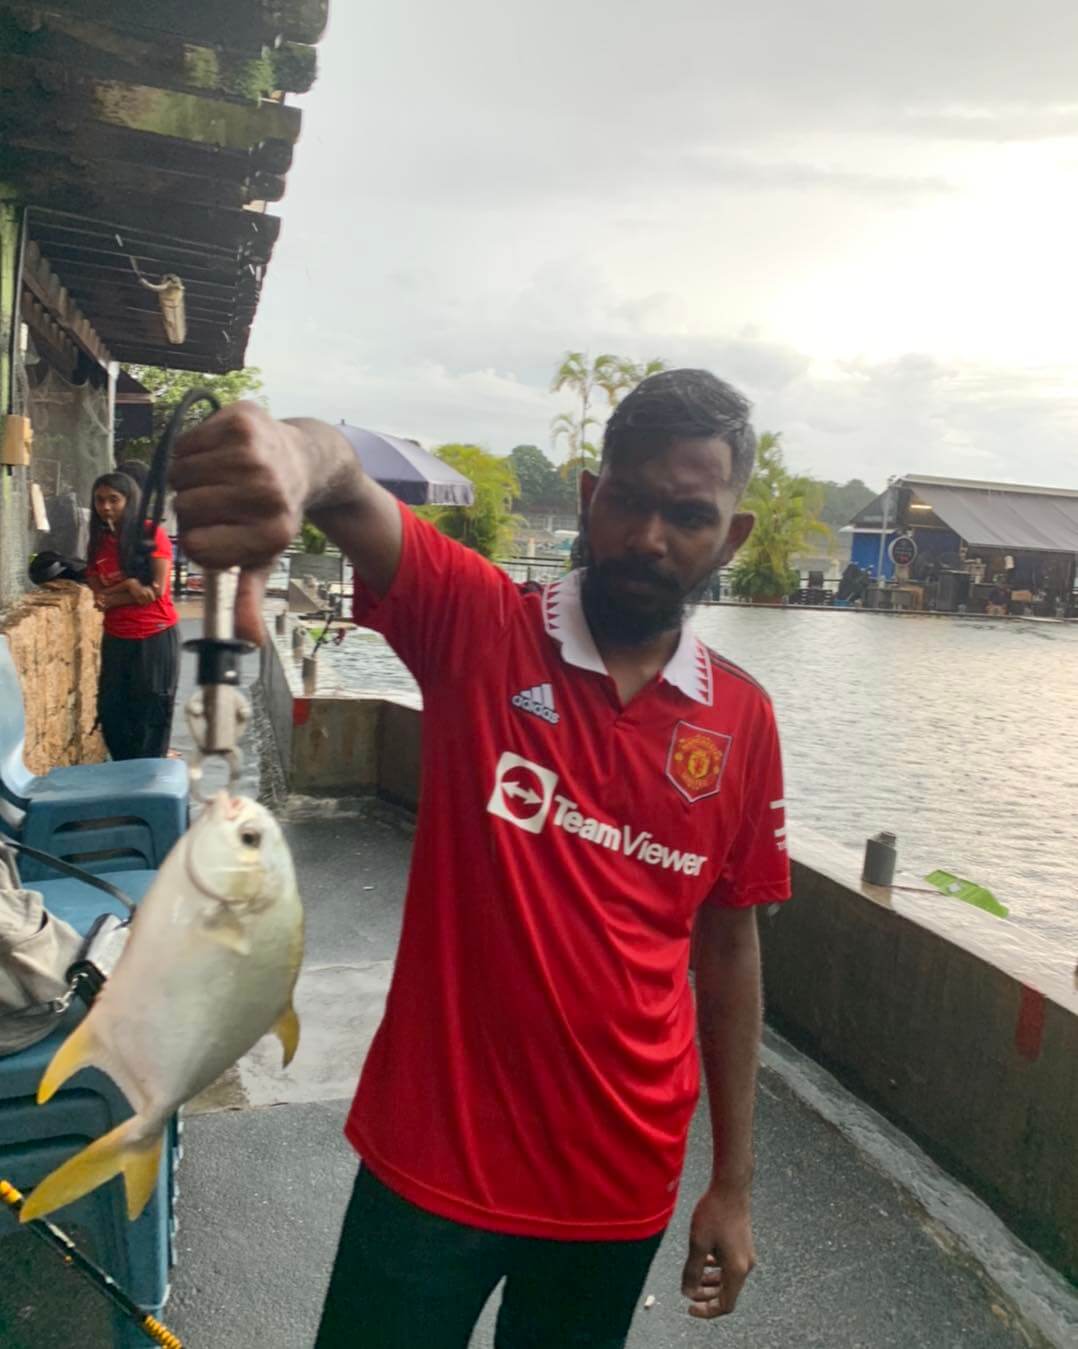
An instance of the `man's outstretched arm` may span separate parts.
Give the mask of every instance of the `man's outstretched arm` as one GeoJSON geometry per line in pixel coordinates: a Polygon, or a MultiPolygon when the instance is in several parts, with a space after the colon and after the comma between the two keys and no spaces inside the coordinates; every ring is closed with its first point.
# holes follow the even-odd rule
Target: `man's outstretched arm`
{"type": "Polygon", "coordinates": [[[376,594],[384,594],[396,574],[401,554],[401,520],[396,500],[364,472],[350,444],[332,425],[310,419],[276,421],[254,403],[238,403],[225,408],[185,434],[176,444],[171,476],[183,550],[202,567],[221,569],[236,565],[244,569],[237,606],[238,635],[260,641],[262,634],[261,611],[266,578],[274,559],[294,541],[305,514],[348,556],[361,580],[376,594]]]}
{"type": "Polygon", "coordinates": [[[751,1188],[753,1169],[752,1133],[762,1009],[760,958],[755,909],[703,906],[698,917],[695,984],[701,1052],[711,1115],[714,1158],[711,1183],[694,1210],[690,1231],[688,1256],[683,1273],[683,1293],[691,1300],[690,1315],[707,1319],[730,1313],[755,1262],[751,1217],[751,1188]]]}

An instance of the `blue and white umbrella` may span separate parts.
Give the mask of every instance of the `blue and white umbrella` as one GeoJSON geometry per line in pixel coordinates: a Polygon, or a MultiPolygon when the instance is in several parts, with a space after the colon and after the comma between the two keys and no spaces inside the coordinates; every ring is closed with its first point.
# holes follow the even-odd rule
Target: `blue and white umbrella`
{"type": "Polygon", "coordinates": [[[474,489],[471,481],[436,457],[410,441],[352,426],[342,421],[337,428],[352,445],[365,471],[401,501],[412,506],[427,505],[471,506],[474,502],[474,489]]]}

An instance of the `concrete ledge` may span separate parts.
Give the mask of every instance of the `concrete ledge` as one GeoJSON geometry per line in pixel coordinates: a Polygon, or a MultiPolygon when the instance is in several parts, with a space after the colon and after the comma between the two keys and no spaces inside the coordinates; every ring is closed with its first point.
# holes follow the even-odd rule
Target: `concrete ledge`
{"type": "MultiPolygon", "coordinates": [[[[1072,961],[1016,926],[941,895],[862,886],[859,857],[803,830],[794,837],[794,899],[760,921],[768,1018],[787,1036],[894,1121],[994,1208],[1021,1238],[1072,1279],[1078,1279],[1078,1006],[1072,961]]],[[[396,694],[355,694],[339,690],[304,698],[283,639],[263,650],[263,686],[290,791],[311,795],[378,795],[414,811],[420,791],[421,709],[418,699],[396,694]]],[[[915,876],[898,882],[924,889],[915,876]]]]}
{"type": "Polygon", "coordinates": [[[396,692],[356,692],[335,687],[309,695],[303,691],[299,659],[289,648],[289,637],[273,637],[261,650],[259,675],[284,778],[290,792],[314,796],[354,796],[377,795],[414,811],[419,800],[421,703],[418,697],[396,692]]]}
{"type": "MultiPolygon", "coordinates": [[[[1028,1243],[1071,1278],[1078,1278],[1078,1003],[1071,958],[1062,955],[1019,928],[945,897],[861,885],[859,857],[805,832],[795,838],[794,900],[761,924],[768,1020],[914,1137],[936,1160],[967,1183],[1028,1243]]],[[[915,878],[899,878],[902,884],[924,885],[915,878]]]]}

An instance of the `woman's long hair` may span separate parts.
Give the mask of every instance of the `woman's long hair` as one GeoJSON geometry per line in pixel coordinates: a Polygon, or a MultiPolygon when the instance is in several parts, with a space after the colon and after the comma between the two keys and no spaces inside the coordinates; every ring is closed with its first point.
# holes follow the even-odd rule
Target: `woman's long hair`
{"type": "Polygon", "coordinates": [[[98,476],[91,489],[88,560],[93,564],[109,531],[97,512],[95,502],[96,491],[103,486],[118,492],[125,498],[125,507],[116,532],[119,557],[122,565],[125,558],[134,557],[137,543],[142,534],[139,518],[141,492],[134,480],[122,472],[111,472],[98,476]]]}

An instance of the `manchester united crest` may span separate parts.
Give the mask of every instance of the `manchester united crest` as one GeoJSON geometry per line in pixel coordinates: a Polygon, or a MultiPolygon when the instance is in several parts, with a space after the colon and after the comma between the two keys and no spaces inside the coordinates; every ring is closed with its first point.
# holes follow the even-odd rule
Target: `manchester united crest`
{"type": "Polygon", "coordinates": [[[733,740],[731,736],[697,727],[681,720],[675,727],[671,741],[666,768],[667,776],[688,802],[692,803],[718,793],[725,762],[733,740]]]}

